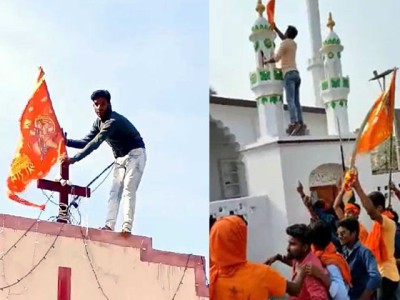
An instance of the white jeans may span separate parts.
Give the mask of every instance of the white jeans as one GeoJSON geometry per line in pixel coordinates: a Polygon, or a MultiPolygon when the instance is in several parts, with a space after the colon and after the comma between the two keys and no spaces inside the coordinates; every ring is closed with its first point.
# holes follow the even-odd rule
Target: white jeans
{"type": "Polygon", "coordinates": [[[147,157],[145,148],[138,148],[131,151],[125,156],[116,159],[114,167],[113,180],[108,203],[108,210],[106,224],[109,227],[114,231],[120,204],[122,197],[123,211],[123,221],[122,228],[131,231],[134,216],[136,201],[136,192],[139,186],[146,163],[147,157]]]}

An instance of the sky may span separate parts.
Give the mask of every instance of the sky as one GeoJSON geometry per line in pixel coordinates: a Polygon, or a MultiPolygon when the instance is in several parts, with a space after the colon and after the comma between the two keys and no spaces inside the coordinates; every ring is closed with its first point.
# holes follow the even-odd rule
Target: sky
{"type": "MultiPolygon", "coordinates": [[[[368,0],[334,0],[319,0],[322,39],[326,36],[329,30],[326,26],[329,12],[332,12],[336,25],[334,29],[341,39],[344,50],[342,54],[342,66],[343,74],[350,77],[350,90],[348,105],[350,129],[355,129],[359,127],[365,115],[380,92],[378,83],[368,81],[372,76],[374,70],[381,72],[399,65],[400,27],[396,25],[400,8],[400,2],[395,0],[385,0],[383,5],[378,5],[376,1],[368,0]]],[[[209,1],[210,32],[209,36],[210,52],[210,84],[220,96],[252,100],[254,96],[250,89],[248,75],[256,67],[253,46],[249,40],[251,28],[258,16],[255,10],[257,1],[230,0],[228,5],[223,1],[209,1]]],[[[311,73],[307,71],[307,61],[311,56],[311,44],[306,6],[306,0],[276,0],[275,23],[283,32],[289,24],[297,27],[299,33],[296,39],[298,44],[297,61],[302,80],[300,91],[302,105],[314,106],[314,99],[311,73]]]]}
{"type": "MultiPolygon", "coordinates": [[[[208,213],[209,209],[208,166],[208,122],[208,4],[203,0],[160,0],[155,3],[149,1],[97,0],[71,0],[63,4],[50,1],[16,1],[0,1],[0,84],[1,88],[0,133],[2,139],[0,157],[0,192],[3,196],[0,206],[1,213],[33,218],[37,218],[39,211],[13,202],[6,197],[6,181],[19,137],[19,119],[32,91],[37,75],[37,66],[43,66],[49,90],[58,119],[70,138],[83,138],[89,131],[96,117],[93,110],[90,95],[95,89],[108,89],[112,96],[113,109],[129,118],[141,133],[146,144],[148,160],[138,192],[133,233],[153,237],[153,247],[159,249],[208,256],[208,213]]],[[[84,187],[114,159],[110,147],[105,143],[99,149],[83,160],[70,167],[70,182],[84,187]]],[[[108,198],[112,175],[89,198],[81,201],[82,224],[96,228],[104,226],[108,198]]],[[[43,203],[46,199],[36,187],[36,182],[32,182],[22,196],[36,203],[43,203]]],[[[57,205],[49,204],[41,218],[45,220],[58,214],[57,205]]],[[[46,178],[53,181],[59,172],[57,164],[46,178]]],[[[121,230],[121,213],[116,229],[121,230]]],[[[77,150],[71,149],[68,154],[73,155],[77,150]]],[[[93,188],[101,181],[103,177],[93,184],[93,188]]]]}

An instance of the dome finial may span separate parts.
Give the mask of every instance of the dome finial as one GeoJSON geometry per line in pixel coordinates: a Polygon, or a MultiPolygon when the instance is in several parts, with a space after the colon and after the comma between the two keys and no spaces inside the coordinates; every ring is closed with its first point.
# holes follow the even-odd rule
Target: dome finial
{"type": "Polygon", "coordinates": [[[327,24],[328,29],[329,27],[332,32],[333,30],[334,25],[335,27],[335,23],[332,17],[332,13],[330,11],[327,24]]]}
{"type": "Polygon", "coordinates": [[[265,10],[265,6],[262,4],[261,0],[258,0],[257,3],[256,10],[259,14],[260,18],[265,10]]]}

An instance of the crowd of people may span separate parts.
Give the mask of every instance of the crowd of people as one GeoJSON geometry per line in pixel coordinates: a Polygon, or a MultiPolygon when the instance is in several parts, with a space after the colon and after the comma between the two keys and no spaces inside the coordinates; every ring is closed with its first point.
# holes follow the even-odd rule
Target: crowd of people
{"type": "MultiPolygon", "coordinates": [[[[234,300],[249,299],[260,300],[289,295],[291,300],[400,300],[399,274],[400,258],[400,227],[397,213],[386,202],[385,196],[380,192],[376,191],[366,195],[356,175],[352,188],[353,192],[350,200],[342,182],[338,184],[338,194],[332,205],[321,199],[314,202],[310,196],[305,194],[301,183],[297,190],[311,215],[309,224],[294,224],[285,229],[289,239],[286,254],[276,254],[264,263],[252,263],[247,260],[247,222],[243,216],[232,215],[213,220],[210,229],[210,296],[212,300],[234,300]],[[286,279],[280,273],[270,266],[279,261],[292,269],[290,281],[286,279]],[[358,217],[363,208],[374,223],[368,232],[358,217]],[[357,204],[356,197],[361,205],[357,204]]],[[[390,188],[400,201],[400,192],[392,182],[390,188]]]]}

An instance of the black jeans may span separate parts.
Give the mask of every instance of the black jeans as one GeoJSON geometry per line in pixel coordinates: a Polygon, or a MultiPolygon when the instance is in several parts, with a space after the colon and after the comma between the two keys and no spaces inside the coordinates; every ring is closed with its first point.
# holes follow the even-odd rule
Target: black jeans
{"type": "Polygon", "coordinates": [[[396,294],[397,289],[399,284],[399,282],[395,282],[385,277],[382,278],[381,286],[378,290],[378,300],[400,300],[400,299],[397,299],[396,294]]]}

